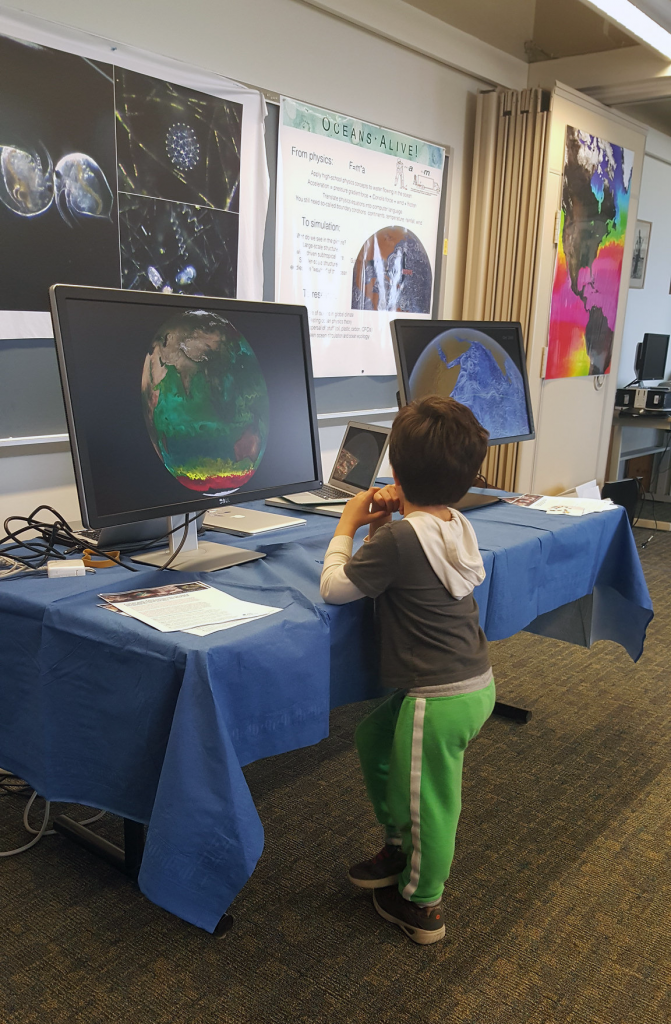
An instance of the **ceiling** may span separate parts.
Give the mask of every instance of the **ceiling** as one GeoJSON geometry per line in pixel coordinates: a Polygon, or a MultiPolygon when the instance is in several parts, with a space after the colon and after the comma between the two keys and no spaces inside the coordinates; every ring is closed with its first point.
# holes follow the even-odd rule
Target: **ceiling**
{"type": "MultiPolygon", "coordinates": [[[[579,0],[406,0],[407,3],[520,59],[531,62],[616,49],[636,45],[636,41],[613,25],[579,0]]],[[[668,4],[671,9],[671,0],[640,0],[640,4],[668,4]]]]}
{"type": "MultiPolygon", "coordinates": [[[[409,4],[521,60],[531,63],[622,49],[639,45],[635,39],[622,31],[581,0],[404,0],[409,4]]],[[[607,105],[613,106],[658,130],[671,136],[671,75],[618,86],[604,86],[584,89],[607,105]]],[[[671,0],[631,0],[634,4],[665,28],[671,32],[671,0]]]]}
{"type": "Polygon", "coordinates": [[[667,135],[671,135],[671,97],[629,103],[619,102],[616,106],[625,113],[651,127],[667,135]]]}

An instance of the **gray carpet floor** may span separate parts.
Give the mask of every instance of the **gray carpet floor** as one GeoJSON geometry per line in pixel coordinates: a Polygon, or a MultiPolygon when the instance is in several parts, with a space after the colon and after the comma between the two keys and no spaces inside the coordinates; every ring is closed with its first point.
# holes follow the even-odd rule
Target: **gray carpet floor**
{"type": "MultiPolygon", "coordinates": [[[[464,1022],[470,1024],[666,1024],[671,1018],[671,535],[658,532],[641,553],[656,612],[641,661],[634,666],[619,646],[602,641],[590,651],[525,634],[491,645],[500,698],[533,709],[534,718],[523,727],[492,717],[467,754],[462,815],[457,853],[445,900],[447,940],[431,947],[417,947],[375,913],[369,896],[346,882],[346,865],[378,849],[380,838],[365,797],[352,740],[353,729],[368,705],[349,706],[333,713],[330,738],[317,746],[253,764],[245,771],[266,830],[266,848],[254,876],[234,903],[235,929],[217,940],[158,909],[111,868],[57,836],[47,837],[29,853],[0,862],[0,1024],[225,1024],[464,1022]]],[[[0,849],[23,842],[21,800],[0,796],[0,849]]],[[[115,837],[120,823],[104,818],[99,831],[115,837]]],[[[637,542],[645,543],[651,532],[638,530],[637,542]]]]}

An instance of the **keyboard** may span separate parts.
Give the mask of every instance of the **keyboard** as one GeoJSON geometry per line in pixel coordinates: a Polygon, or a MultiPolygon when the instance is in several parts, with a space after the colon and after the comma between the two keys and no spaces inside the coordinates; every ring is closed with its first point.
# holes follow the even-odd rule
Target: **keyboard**
{"type": "Polygon", "coordinates": [[[329,485],[323,485],[322,487],[309,492],[321,498],[328,499],[340,499],[344,501],[348,500],[353,496],[349,493],[329,485]]]}
{"type": "Polygon", "coordinates": [[[100,542],[100,538],[102,533],[102,529],[88,529],[83,528],[73,531],[76,537],[96,547],[100,542]]]}

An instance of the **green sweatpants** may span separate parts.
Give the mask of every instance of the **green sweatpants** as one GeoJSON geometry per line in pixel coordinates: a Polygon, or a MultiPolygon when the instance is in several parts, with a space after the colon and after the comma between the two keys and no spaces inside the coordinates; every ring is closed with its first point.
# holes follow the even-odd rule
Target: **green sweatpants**
{"type": "Polygon", "coordinates": [[[399,890],[406,899],[421,903],[430,903],[440,899],[453,860],[457,827],[461,808],[461,786],[464,751],[493,711],[495,699],[494,680],[485,688],[469,694],[435,697],[410,697],[403,691],[395,692],[358,725],[355,738],[367,791],[378,821],[386,828],[401,831],[403,851],[408,855],[407,865],[399,880],[399,890]]]}

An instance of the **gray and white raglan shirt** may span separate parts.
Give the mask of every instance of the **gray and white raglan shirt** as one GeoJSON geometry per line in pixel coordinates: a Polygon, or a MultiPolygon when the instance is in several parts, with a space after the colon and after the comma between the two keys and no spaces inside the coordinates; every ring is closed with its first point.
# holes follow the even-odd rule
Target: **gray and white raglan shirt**
{"type": "Polygon", "coordinates": [[[488,685],[492,677],[486,639],[479,625],[479,611],[472,591],[486,576],[473,527],[461,513],[451,509],[452,519],[446,522],[426,512],[414,511],[404,519],[384,525],[352,556],[352,538],[340,536],[332,538],[325,556],[320,592],[327,603],[345,603],[365,597],[374,598],[382,680],[386,686],[409,690],[426,689],[426,695],[437,694],[436,687],[446,694],[470,692],[488,685]]]}

